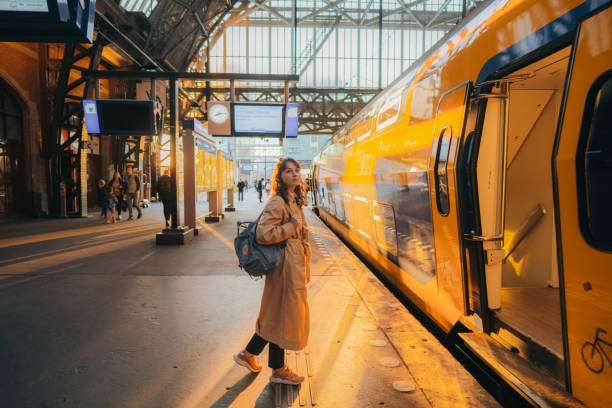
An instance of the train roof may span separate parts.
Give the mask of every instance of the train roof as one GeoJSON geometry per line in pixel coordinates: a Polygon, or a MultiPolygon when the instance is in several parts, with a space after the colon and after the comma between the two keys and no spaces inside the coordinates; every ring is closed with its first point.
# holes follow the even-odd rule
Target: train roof
{"type": "Polygon", "coordinates": [[[489,19],[491,15],[507,2],[502,0],[488,0],[481,4],[462,20],[451,30],[447,33],[402,73],[385,89],[380,92],[371,100],[352,118],[341,128],[334,132],[331,139],[324,147],[331,143],[334,136],[342,132],[351,127],[362,114],[375,107],[388,96],[407,86],[410,86],[425,63],[442,48],[445,43],[469,24],[475,20],[484,16],[483,23],[489,19]]]}

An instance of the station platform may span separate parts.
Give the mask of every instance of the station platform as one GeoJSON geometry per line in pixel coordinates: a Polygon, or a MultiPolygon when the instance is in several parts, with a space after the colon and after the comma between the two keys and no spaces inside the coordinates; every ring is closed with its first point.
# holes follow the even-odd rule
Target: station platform
{"type": "Polygon", "coordinates": [[[307,378],[302,386],[273,386],[268,382],[267,348],[258,359],[265,368],[257,375],[233,363],[232,356],[244,347],[252,335],[263,289],[263,280],[253,280],[238,268],[233,246],[237,220],[253,220],[263,208],[251,190],[219,224],[203,224],[200,235],[184,246],[155,246],[155,235],[164,225],[160,203],[145,209],[143,219],[106,224],[95,214],[83,219],[22,221],[0,224],[0,393],[3,407],[175,407],[179,408],[212,407],[498,407],[498,403],[426,328],[403,306],[375,276],[311,211],[305,210],[313,248],[312,281],[309,287],[311,326],[309,345],[304,351],[287,353],[287,363],[307,378]]]}

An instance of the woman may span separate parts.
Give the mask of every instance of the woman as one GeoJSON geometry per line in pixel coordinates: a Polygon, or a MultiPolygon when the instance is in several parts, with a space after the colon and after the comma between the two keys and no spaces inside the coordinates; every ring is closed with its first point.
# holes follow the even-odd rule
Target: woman
{"type": "Polygon", "coordinates": [[[306,197],[302,183],[299,163],[291,158],[279,159],[274,172],[272,182],[272,195],[264,209],[256,233],[257,242],[261,244],[274,244],[286,242],[283,259],[280,265],[266,275],[260,311],[256,325],[256,332],[244,350],[233,357],[236,362],[256,373],[262,369],[255,356],[260,354],[267,343],[269,343],[269,366],[273,371],[270,382],[297,385],[305,379],[292,371],[284,364],[284,349],[301,350],[306,346],[309,334],[310,320],[306,285],[310,280],[310,248],[308,240],[308,230],[304,220],[302,206],[306,204],[306,197]]]}
{"type": "Polygon", "coordinates": [[[125,184],[119,172],[115,171],[113,178],[109,181],[108,186],[112,188],[112,193],[117,199],[116,210],[117,208],[117,219],[121,221],[121,215],[124,193],[125,195],[125,184]]]}

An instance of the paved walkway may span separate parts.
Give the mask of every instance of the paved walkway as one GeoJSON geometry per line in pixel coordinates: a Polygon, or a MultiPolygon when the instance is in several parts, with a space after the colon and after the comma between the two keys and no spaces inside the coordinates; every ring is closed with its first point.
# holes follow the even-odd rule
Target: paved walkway
{"type": "MultiPolygon", "coordinates": [[[[309,289],[312,319],[309,347],[299,353],[288,353],[288,363],[309,378],[302,387],[272,387],[268,382],[269,368],[256,376],[235,365],[230,357],[244,346],[252,334],[264,281],[254,281],[238,268],[233,248],[236,220],[253,220],[263,207],[257,200],[253,191],[220,224],[204,225],[200,236],[183,247],[156,247],[154,237],[163,225],[161,206],[153,203],[142,219],[106,225],[96,216],[84,219],[22,221],[0,224],[0,406],[48,408],[63,407],[311,407],[423,407],[483,407],[498,405],[448,352],[311,212],[307,211],[313,242],[313,279],[309,289]],[[393,384],[415,389],[404,393],[395,390],[393,384]]],[[[259,359],[266,366],[267,349],[259,359]]]]}

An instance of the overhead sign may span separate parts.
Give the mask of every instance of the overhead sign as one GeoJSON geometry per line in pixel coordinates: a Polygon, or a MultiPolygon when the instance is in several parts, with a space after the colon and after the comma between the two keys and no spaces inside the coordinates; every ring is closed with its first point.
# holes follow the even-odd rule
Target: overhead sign
{"type": "Polygon", "coordinates": [[[218,136],[232,136],[231,117],[231,107],[230,102],[216,101],[207,102],[208,127],[208,131],[211,135],[218,136]]]}
{"type": "Polygon", "coordinates": [[[284,114],[285,104],[265,104],[243,103],[232,103],[233,134],[236,136],[280,136],[283,134],[284,114]]]}
{"type": "Polygon", "coordinates": [[[156,133],[154,115],[154,105],[152,101],[132,100],[122,100],[98,99],[96,100],[83,100],[83,107],[87,132],[94,134],[117,135],[152,135],[156,133]]]}
{"type": "Polygon", "coordinates": [[[95,100],[84,100],[83,103],[84,114],[87,132],[90,133],[96,134],[100,133],[99,119],[98,116],[97,105],[95,100]]]}
{"type": "Polygon", "coordinates": [[[31,42],[57,42],[61,43],[74,42],[92,42],[93,36],[96,0],[0,0],[0,41],[31,42]]]}
{"type": "Polygon", "coordinates": [[[208,125],[208,131],[211,136],[257,137],[298,137],[299,104],[227,102],[214,101],[207,103],[208,125]]]}
{"type": "Polygon", "coordinates": [[[31,12],[42,12],[47,13],[49,10],[47,3],[47,0],[0,0],[0,11],[8,11],[31,12]]]}
{"type": "Polygon", "coordinates": [[[299,111],[299,104],[286,104],[285,128],[285,137],[298,137],[298,131],[299,123],[298,125],[299,111]]]}

